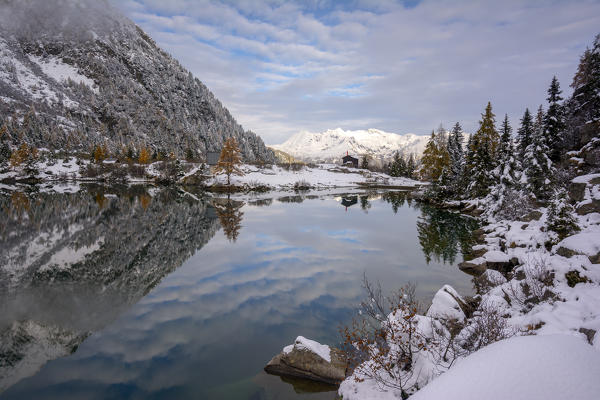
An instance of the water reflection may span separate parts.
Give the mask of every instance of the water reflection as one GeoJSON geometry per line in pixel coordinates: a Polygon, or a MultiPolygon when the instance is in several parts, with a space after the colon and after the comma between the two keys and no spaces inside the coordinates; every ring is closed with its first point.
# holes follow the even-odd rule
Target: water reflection
{"type": "Polygon", "coordinates": [[[449,264],[453,264],[457,261],[458,252],[461,251],[462,255],[467,254],[475,243],[472,233],[478,226],[476,220],[430,206],[426,205],[421,208],[421,215],[417,223],[417,227],[419,240],[422,250],[428,263],[433,260],[449,264]]]}
{"type": "Polygon", "coordinates": [[[0,195],[1,210],[8,210],[0,222],[0,265],[8,266],[0,270],[0,390],[5,398],[172,398],[261,399],[290,398],[303,391],[303,398],[335,398],[335,393],[312,393],[315,388],[296,381],[293,386],[260,372],[270,357],[300,334],[328,343],[336,343],[338,325],[347,321],[362,295],[360,280],[363,272],[383,283],[385,291],[395,289],[408,281],[417,281],[420,297],[428,300],[443,283],[450,283],[460,291],[470,292],[470,278],[431,254],[451,252],[442,248],[462,243],[443,237],[447,230],[443,212],[433,219],[431,210],[416,208],[406,194],[376,193],[356,195],[361,206],[340,210],[341,199],[332,196],[296,195],[240,202],[233,198],[205,199],[170,190],[142,187],[116,189],[92,185],[75,194],[0,195]],[[430,224],[423,232],[430,237],[422,243],[417,221],[430,224]],[[426,251],[420,245],[437,240],[443,243],[426,251]],[[224,235],[214,234],[222,226],[224,235]]]}
{"type": "Polygon", "coordinates": [[[243,217],[243,213],[240,209],[244,206],[244,202],[238,201],[234,201],[229,197],[226,199],[215,199],[212,203],[216,210],[216,212],[225,235],[230,241],[234,242],[236,241],[242,226],[241,224],[243,217]]]}
{"type": "Polygon", "coordinates": [[[212,237],[219,226],[215,216],[211,218],[210,205],[203,201],[188,201],[175,192],[162,190],[152,198],[145,187],[121,189],[91,186],[76,194],[26,194],[18,192],[0,196],[0,209],[6,211],[0,221],[0,300],[0,392],[29,374],[34,374],[46,361],[72,353],[90,333],[102,329],[149,292],[169,273],[179,266],[212,237]]]}

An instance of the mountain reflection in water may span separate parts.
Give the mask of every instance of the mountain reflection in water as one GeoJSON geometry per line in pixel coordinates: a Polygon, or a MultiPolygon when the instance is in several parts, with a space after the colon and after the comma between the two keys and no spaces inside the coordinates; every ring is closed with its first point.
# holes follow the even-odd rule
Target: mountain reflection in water
{"type": "MultiPolygon", "coordinates": [[[[334,345],[337,341],[337,327],[351,318],[353,308],[361,298],[360,279],[364,271],[390,291],[409,281],[417,282],[420,296],[427,301],[442,284],[449,283],[466,293],[471,291],[469,278],[450,265],[467,245],[472,221],[427,207],[418,208],[405,193],[362,193],[356,198],[361,207],[339,209],[340,197],[280,194],[271,199],[210,198],[175,190],[144,187],[112,188],[89,186],[76,193],[59,194],[8,192],[0,194],[0,266],[0,391],[5,398],[178,398],[255,399],[289,398],[308,389],[302,382],[291,385],[261,372],[266,361],[299,334],[334,345]],[[456,232],[457,223],[464,231],[456,232]]],[[[331,393],[303,393],[303,398],[335,398],[331,393]]]]}

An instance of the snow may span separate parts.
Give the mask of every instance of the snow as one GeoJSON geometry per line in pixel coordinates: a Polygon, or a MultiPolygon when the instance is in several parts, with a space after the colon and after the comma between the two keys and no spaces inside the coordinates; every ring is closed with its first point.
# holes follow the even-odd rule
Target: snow
{"type": "Polygon", "coordinates": [[[600,174],[587,174],[589,175],[584,175],[578,176],[571,181],[574,183],[589,183],[592,179],[596,178],[600,178],[600,174]]]}
{"type": "Polygon", "coordinates": [[[586,255],[593,256],[600,253],[600,232],[583,232],[570,236],[562,240],[555,248],[563,247],[574,251],[577,253],[586,255]]]}
{"type": "Polygon", "coordinates": [[[321,344],[317,342],[306,338],[302,336],[298,336],[295,341],[294,344],[284,347],[283,352],[286,354],[288,354],[294,350],[303,351],[309,351],[319,356],[328,362],[331,362],[330,347],[326,345],[321,344]]]}
{"type": "MultiPolygon", "coordinates": [[[[244,176],[232,176],[231,180],[234,185],[251,185],[259,184],[281,188],[292,188],[296,182],[305,181],[310,185],[317,188],[346,187],[354,187],[360,184],[367,185],[401,186],[412,187],[423,185],[424,183],[406,178],[399,177],[395,178],[382,173],[377,173],[365,170],[342,167],[334,164],[320,164],[315,167],[304,167],[299,171],[287,170],[279,166],[262,169],[248,165],[243,166],[244,176]]],[[[219,175],[216,180],[208,181],[207,184],[216,183],[226,183],[226,175],[219,175]]]]}
{"type": "MultiPolygon", "coordinates": [[[[563,335],[549,335],[547,336],[533,336],[515,337],[492,344],[470,355],[415,394],[411,399],[418,400],[456,399],[465,400],[473,399],[502,400],[510,399],[547,400],[560,399],[597,400],[600,393],[600,353],[585,342],[573,336],[563,335]]],[[[373,392],[373,396],[365,399],[377,398],[373,392]]]]}
{"type": "Polygon", "coordinates": [[[427,312],[426,316],[434,318],[444,318],[455,319],[462,321],[466,318],[464,313],[455,299],[456,298],[464,301],[458,293],[449,285],[444,285],[434,296],[432,303],[427,312]]]}
{"type": "Polygon", "coordinates": [[[62,83],[70,79],[77,83],[82,83],[90,87],[97,93],[98,89],[97,88],[93,89],[95,85],[93,80],[79,73],[78,69],[63,62],[59,59],[55,57],[50,57],[44,58],[32,55],[29,55],[30,60],[39,65],[43,72],[43,73],[60,83],[62,83]]]}
{"type": "Polygon", "coordinates": [[[493,262],[508,262],[510,259],[508,255],[501,251],[493,250],[486,252],[483,256],[483,257],[486,261],[493,262]]]}
{"type": "Polygon", "coordinates": [[[274,149],[283,151],[297,158],[308,161],[336,161],[348,153],[354,156],[368,154],[375,158],[391,159],[397,150],[407,155],[413,153],[420,157],[430,137],[408,133],[403,135],[374,129],[362,130],[345,130],[338,128],[319,133],[313,133],[306,131],[302,131],[294,135],[282,144],[269,146],[274,149]]]}

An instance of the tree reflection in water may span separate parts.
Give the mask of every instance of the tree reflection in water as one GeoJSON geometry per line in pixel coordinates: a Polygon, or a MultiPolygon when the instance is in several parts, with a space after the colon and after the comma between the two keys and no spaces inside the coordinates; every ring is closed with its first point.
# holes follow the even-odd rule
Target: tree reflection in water
{"type": "Polygon", "coordinates": [[[223,228],[225,236],[232,242],[236,241],[239,235],[240,230],[242,226],[241,224],[244,214],[241,210],[245,203],[240,201],[232,201],[229,197],[226,199],[215,199],[213,204],[220,223],[223,228]]]}
{"type": "Polygon", "coordinates": [[[440,263],[455,264],[459,250],[463,255],[467,254],[475,243],[471,233],[479,226],[475,219],[427,205],[411,201],[410,192],[388,192],[381,197],[391,205],[395,214],[405,204],[422,212],[417,222],[418,239],[427,263],[434,261],[440,263]]]}

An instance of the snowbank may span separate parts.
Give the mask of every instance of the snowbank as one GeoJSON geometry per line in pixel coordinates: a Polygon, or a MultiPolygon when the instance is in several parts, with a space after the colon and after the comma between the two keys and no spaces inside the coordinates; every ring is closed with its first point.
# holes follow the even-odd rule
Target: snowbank
{"type": "Polygon", "coordinates": [[[566,399],[595,400],[600,396],[600,352],[576,337],[565,335],[549,335],[547,336],[535,336],[515,337],[492,344],[466,358],[411,397],[415,400],[471,400],[496,400],[519,399],[562,400],[566,399]]]}

